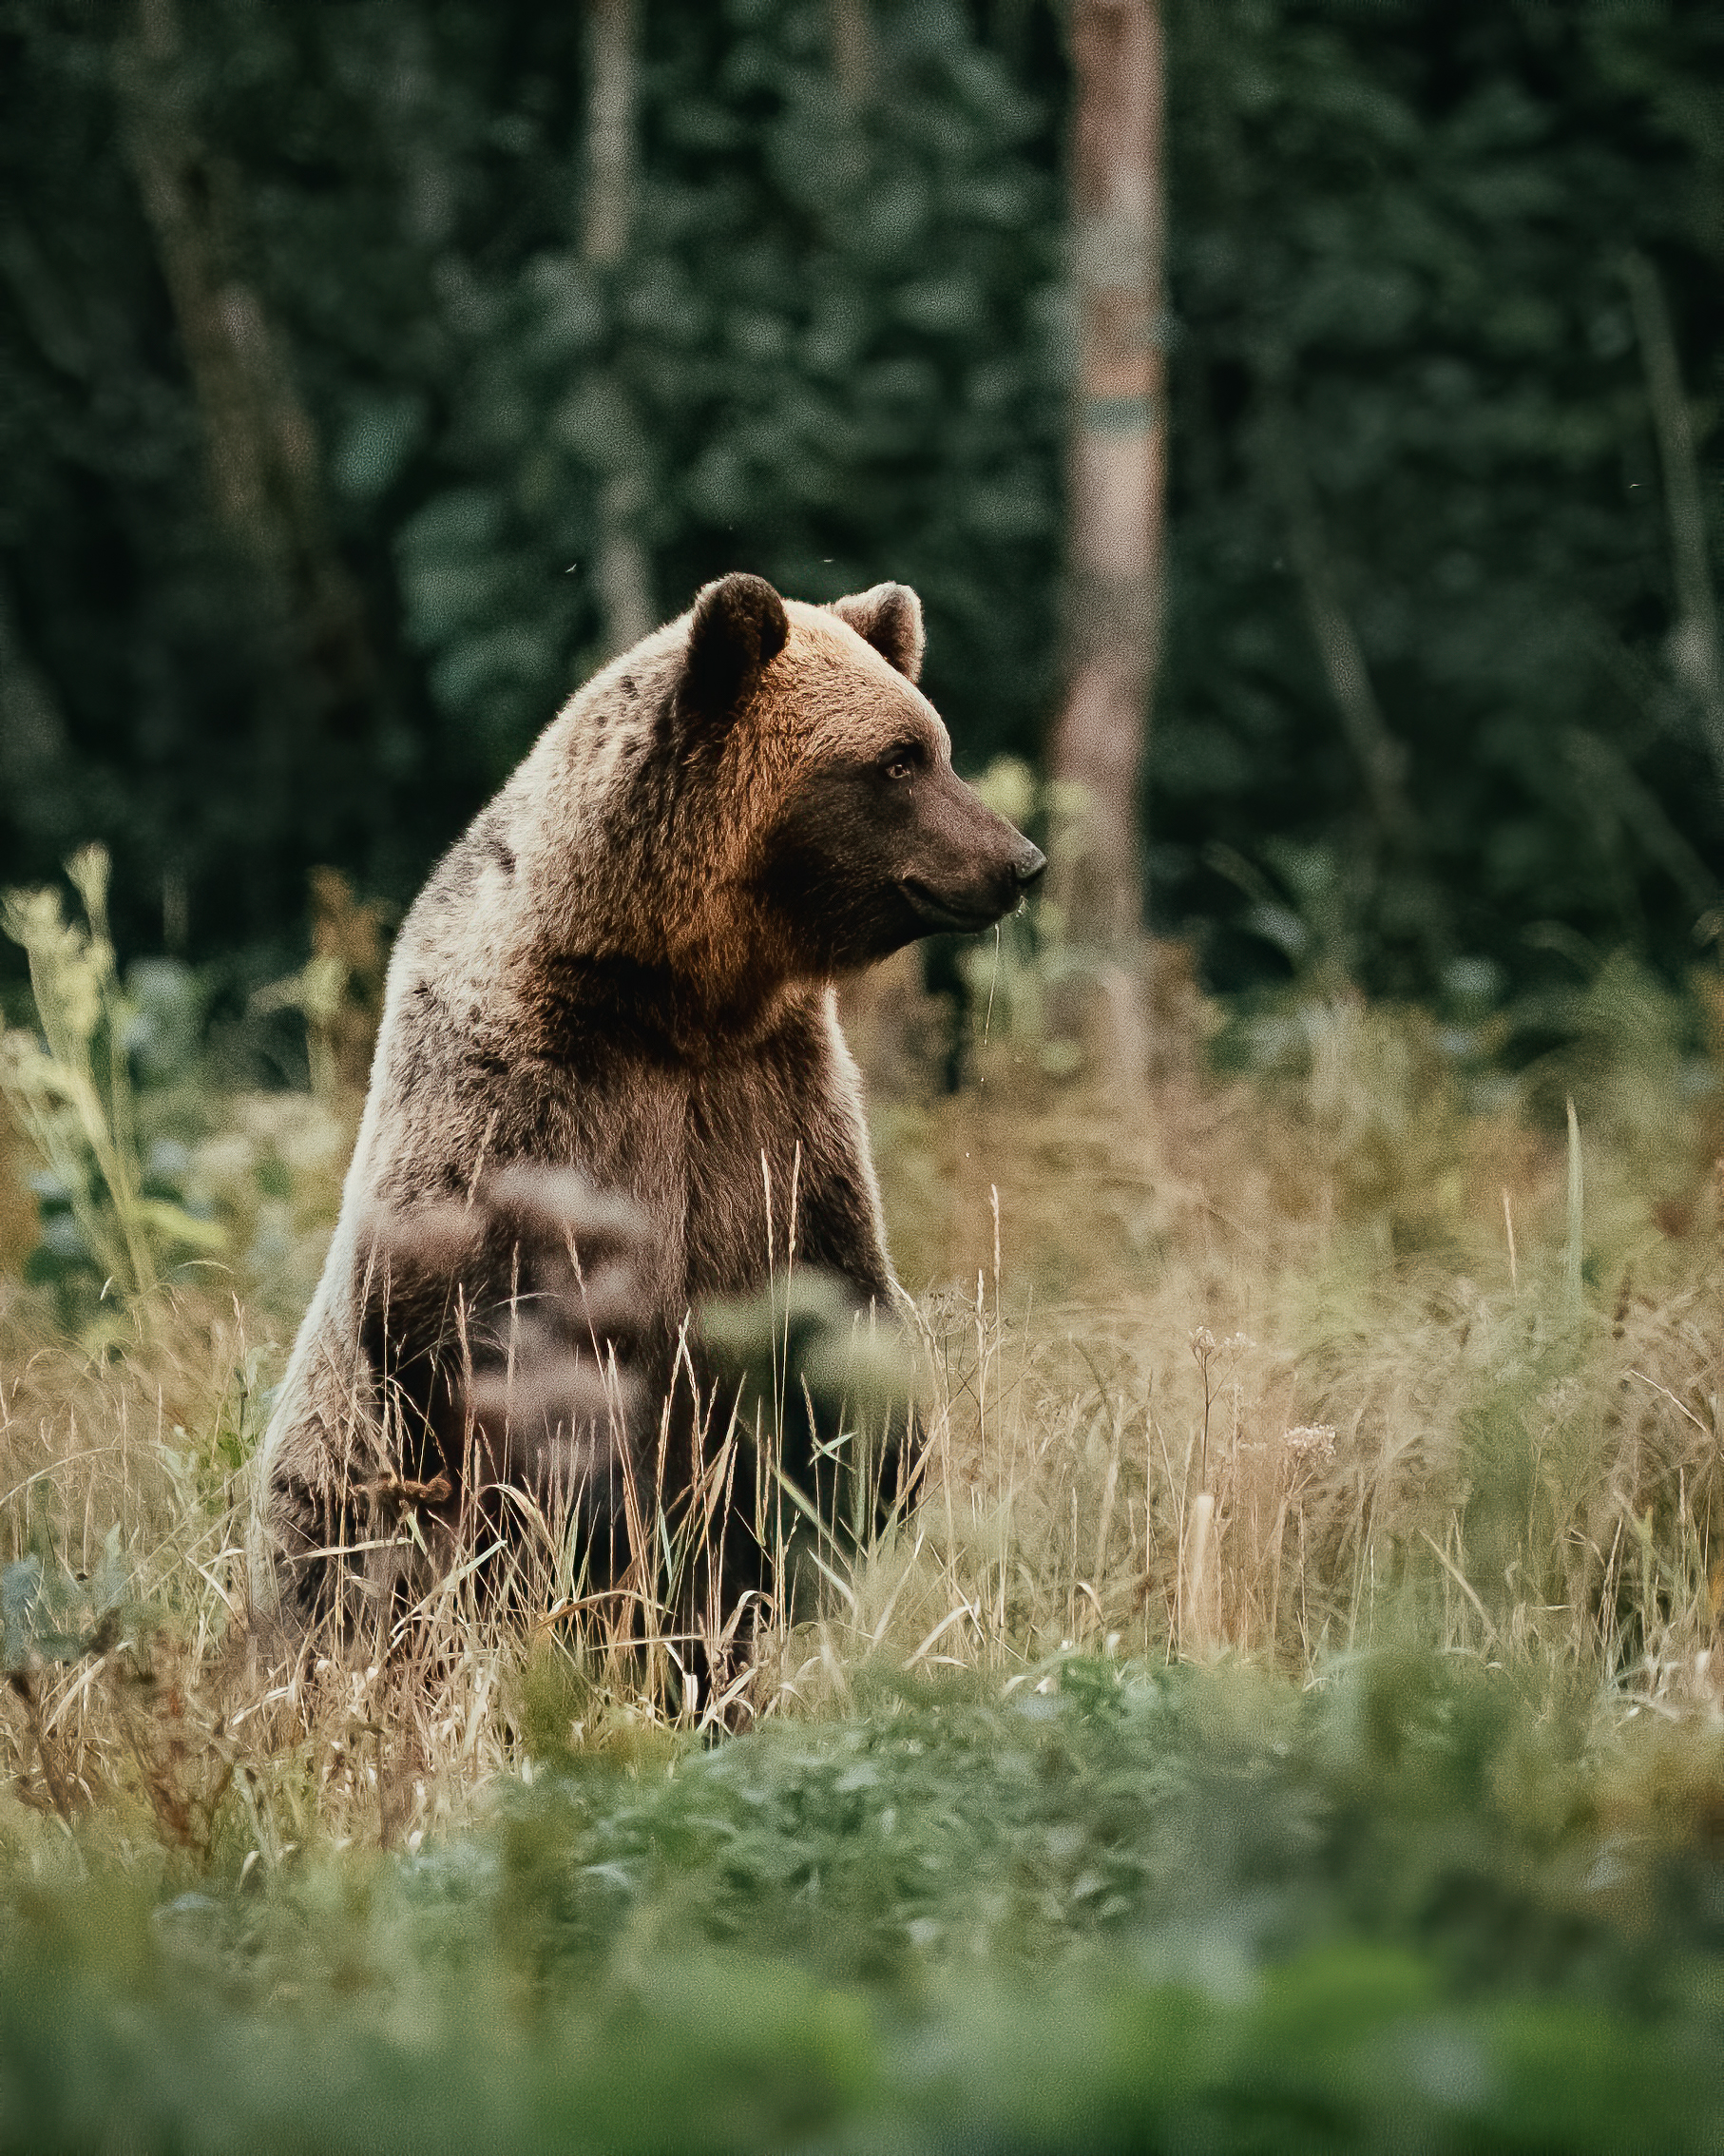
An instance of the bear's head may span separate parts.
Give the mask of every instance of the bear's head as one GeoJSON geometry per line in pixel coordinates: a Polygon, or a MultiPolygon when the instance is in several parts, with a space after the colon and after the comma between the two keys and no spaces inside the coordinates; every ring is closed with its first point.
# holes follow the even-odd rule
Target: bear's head
{"type": "Polygon", "coordinates": [[[672,718],[681,766],[732,837],[726,879],[762,945],[788,972],[825,975],[858,969],[929,933],[985,929],[1014,909],[1046,866],[1043,854],[955,774],[948,730],[917,685],[925,639],[920,602],[910,588],[891,582],[823,606],[784,600],[766,580],[738,572],[703,587],[687,621],[686,642],[672,718]]]}

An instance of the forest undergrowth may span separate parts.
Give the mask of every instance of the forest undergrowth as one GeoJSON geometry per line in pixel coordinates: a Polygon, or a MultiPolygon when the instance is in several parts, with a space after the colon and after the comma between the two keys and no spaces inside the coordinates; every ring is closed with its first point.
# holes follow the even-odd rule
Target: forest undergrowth
{"type": "Polygon", "coordinates": [[[748,1604],[699,1678],[676,1616],[686,1549],[644,1491],[623,1592],[588,1593],[569,1536],[525,1507],[503,1607],[467,1567],[374,1631],[294,1660],[251,1618],[258,1440],[333,1214],[358,1099],[338,1054],[349,972],[325,965],[282,987],[313,1031],[314,1093],[224,1091],[162,977],[117,973],[89,859],[80,924],[47,899],[15,900],[8,924],[31,952],[36,1021],[5,1036],[16,1168],[37,1179],[0,1292],[0,1520],[6,1688],[0,1721],[0,2127],[27,2146],[99,2146],[117,2106],[144,2146],[553,2144],[725,2146],[1173,2145],[1610,2146],[1628,2117],[1675,2145],[1712,2146],[1724,1967],[1721,1376],[1724,1338],[1724,1118],[1715,981],[1676,994],[1619,961],[1576,994],[1561,1049],[1512,1067],[1490,1033],[1309,982],[1251,1012],[1211,1007],[1175,949],[1144,953],[1149,1067],[1121,1077],[1108,996],[1069,997],[1011,941],[977,953],[968,1083],[948,1094],[925,1046],[943,1017],[904,965],[854,1009],[898,1269],[916,1299],[912,1364],[928,1438],[921,1488],[859,1558],[829,1541],[790,1606],[748,1604]]]}

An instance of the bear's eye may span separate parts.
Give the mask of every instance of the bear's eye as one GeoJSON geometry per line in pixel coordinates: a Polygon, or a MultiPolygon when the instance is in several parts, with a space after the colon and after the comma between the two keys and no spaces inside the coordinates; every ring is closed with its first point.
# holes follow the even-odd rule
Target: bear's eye
{"type": "Polygon", "coordinates": [[[888,780],[897,781],[910,778],[921,764],[921,751],[915,744],[905,744],[891,752],[882,766],[883,774],[888,780]]]}

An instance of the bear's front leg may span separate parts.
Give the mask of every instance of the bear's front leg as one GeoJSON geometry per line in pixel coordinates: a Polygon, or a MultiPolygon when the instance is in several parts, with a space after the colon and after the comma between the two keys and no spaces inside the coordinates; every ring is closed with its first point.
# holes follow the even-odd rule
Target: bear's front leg
{"type": "Polygon", "coordinates": [[[641,1384],[633,1370],[645,1323],[641,1283],[642,1222],[626,1204],[598,1195],[574,1172],[520,1164],[482,1181],[470,1204],[453,1201],[374,1211],[361,1232],[365,1352],[377,1382],[396,1478],[372,1493],[385,1511],[416,1504],[451,1529],[524,1495],[550,1520],[583,1516],[595,1569],[610,1569],[626,1511],[625,1485],[635,1467],[630,1431],[641,1415],[641,1384]]]}

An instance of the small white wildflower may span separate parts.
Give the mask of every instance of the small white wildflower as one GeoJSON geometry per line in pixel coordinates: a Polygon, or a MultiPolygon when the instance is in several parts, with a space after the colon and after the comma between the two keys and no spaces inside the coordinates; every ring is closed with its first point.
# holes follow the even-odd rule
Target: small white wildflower
{"type": "Polygon", "coordinates": [[[1310,1464],[1332,1461],[1335,1455],[1336,1431],[1334,1426],[1297,1426],[1285,1431],[1283,1440],[1289,1454],[1297,1464],[1310,1464]]]}

